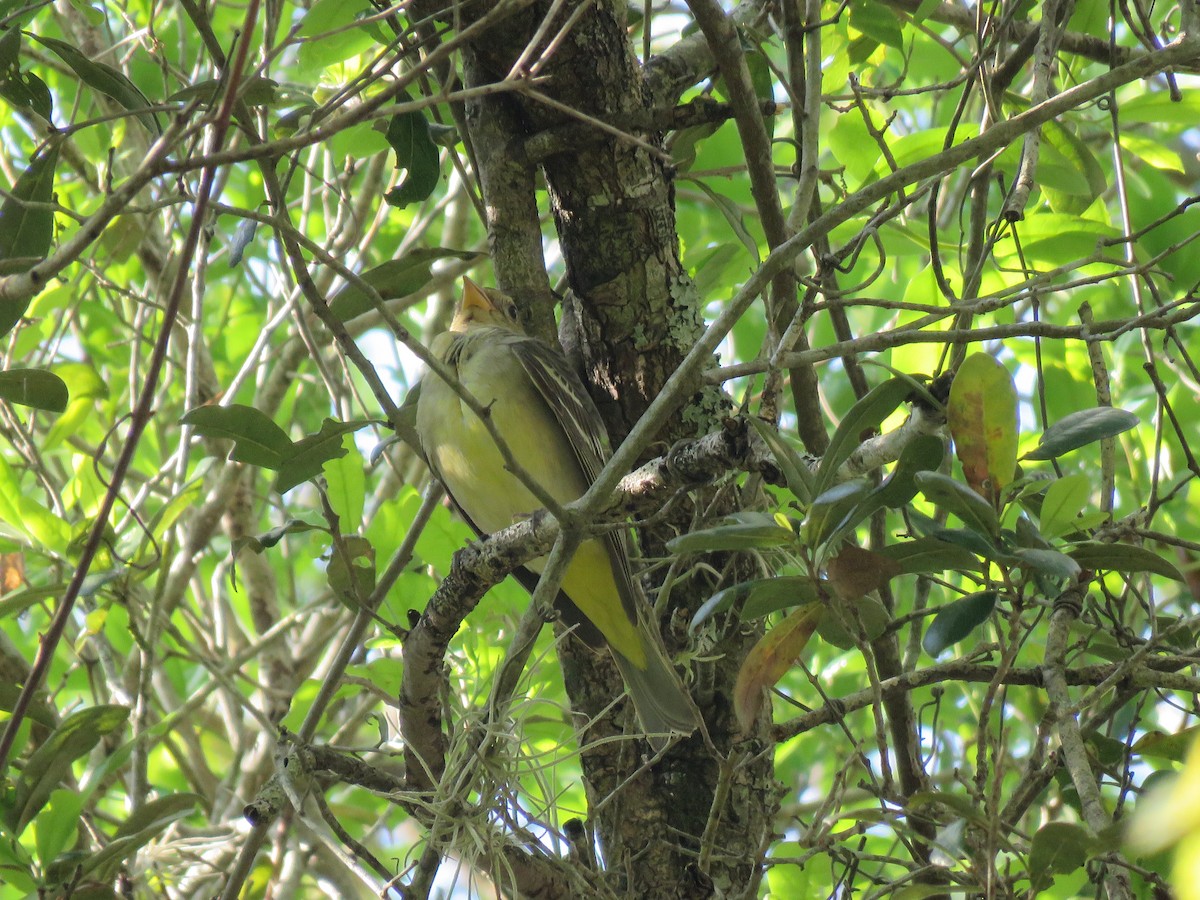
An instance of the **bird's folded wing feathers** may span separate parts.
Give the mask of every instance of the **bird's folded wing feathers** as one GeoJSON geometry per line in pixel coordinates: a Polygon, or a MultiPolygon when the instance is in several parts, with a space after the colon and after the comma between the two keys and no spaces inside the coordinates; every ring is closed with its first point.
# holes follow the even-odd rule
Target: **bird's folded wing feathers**
{"type": "MultiPolygon", "coordinates": [[[[611,453],[603,421],[596,406],[565,358],[556,350],[536,339],[514,334],[509,340],[513,353],[564,431],[586,481],[590,484],[596,479],[611,453]]],[[[624,529],[616,529],[605,534],[604,540],[613,568],[626,612],[635,623],[639,620],[639,607],[629,560],[628,537],[624,529]]]]}

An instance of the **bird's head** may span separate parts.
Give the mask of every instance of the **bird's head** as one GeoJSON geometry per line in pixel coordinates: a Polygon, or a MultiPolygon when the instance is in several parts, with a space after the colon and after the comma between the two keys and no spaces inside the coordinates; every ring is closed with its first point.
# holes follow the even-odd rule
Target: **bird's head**
{"type": "Polygon", "coordinates": [[[472,326],[486,326],[497,327],[519,333],[523,332],[518,308],[511,297],[494,288],[483,288],[468,278],[464,278],[464,285],[462,297],[457,307],[450,328],[454,332],[465,332],[472,326]]]}

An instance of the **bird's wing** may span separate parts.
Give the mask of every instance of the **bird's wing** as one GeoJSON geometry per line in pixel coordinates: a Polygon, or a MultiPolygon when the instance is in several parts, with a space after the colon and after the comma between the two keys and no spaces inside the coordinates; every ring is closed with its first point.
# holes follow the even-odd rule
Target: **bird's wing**
{"type": "MultiPolygon", "coordinates": [[[[594,402],[563,355],[538,339],[514,334],[509,340],[513,353],[564,431],[582,472],[589,485],[596,479],[611,453],[603,421],[594,402]]],[[[624,528],[606,532],[604,540],[625,611],[634,623],[639,623],[637,595],[629,560],[628,536],[624,528]]]]}
{"type": "MultiPolygon", "coordinates": [[[[605,639],[597,627],[578,609],[565,592],[560,590],[555,602],[568,626],[574,627],[574,633],[590,646],[599,647],[605,645],[605,639]]],[[[534,591],[540,578],[539,574],[524,565],[512,571],[512,575],[531,595],[534,591]]],[[[456,368],[465,343],[465,336],[455,334],[443,354],[443,361],[456,368]]],[[[476,524],[451,491],[447,487],[446,492],[462,519],[480,539],[489,535],[476,524]]],[[[428,453],[421,447],[422,454],[433,475],[444,487],[447,483],[436,463],[436,454],[428,453]]],[[[592,410],[599,424],[599,415],[592,403],[592,410]]],[[[594,472],[598,472],[601,463],[596,461],[594,472]]],[[[544,395],[545,389],[539,384],[538,391],[544,395]]],[[[604,441],[604,433],[601,425],[600,437],[604,441]]],[[[585,396],[586,402],[591,405],[590,397],[585,396]]],[[[427,378],[438,377],[430,373],[427,378]]],[[[594,473],[589,476],[589,481],[594,477],[594,473]]],[[[585,467],[581,459],[580,466],[585,467]]],[[[409,405],[407,400],[403,406],[409,405]]]]}

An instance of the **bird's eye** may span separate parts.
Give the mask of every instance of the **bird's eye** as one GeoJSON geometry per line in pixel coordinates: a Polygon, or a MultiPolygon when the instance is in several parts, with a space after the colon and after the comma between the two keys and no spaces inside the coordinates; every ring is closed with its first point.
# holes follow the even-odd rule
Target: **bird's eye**
{"type": "Polygon", "coordinates": [[[515,304],[510,303],[505,306],[505,312],[507,316],[512,322],[519,322],[519,312],[515,304]]]}

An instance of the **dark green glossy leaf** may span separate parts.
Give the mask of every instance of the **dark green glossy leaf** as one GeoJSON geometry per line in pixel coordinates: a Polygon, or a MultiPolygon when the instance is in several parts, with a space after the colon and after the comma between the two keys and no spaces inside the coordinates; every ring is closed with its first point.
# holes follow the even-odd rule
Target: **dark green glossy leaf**
{"type": "Polygon", "coordinates": [[[1033,460],[1049,460],[1096,441],[1114,436],[1135,427],[1140,421],[1136,415],[1127,411],[1110,407],[1097,407],[1072,413],[1050,426],[1042,436],[1038,446],[1022,458],[1033,460]]]}
{"type": "Polygon", "coordinates": [[[915,476],[918,471],[933,471],[939,467],[945,454],[945,445],[941,438],[931,435],[919,435],[905,446],[897,463],[891,474],[873,492],[882,505],[895,509],[902,507],[909,503],[918,492],[915,476]]]}
{"type": "Polygon", "coordinates": [[[18,67],[21,33],[19,28],[11,28],[0,29],[0,76],[18,67]]]}
{"type": "MultiPolygon", "coordinates": [[[[50,206],[54,197],[53,189],[59,144],[55,142],[45,147],[28,165],[0,206],[0,274],[9,274],[26,270],[48,255],[53,239],[54,213],[50,206]]],[[[0,302],[0,337],[12,330],[28,306],[28,300],[18,303],[5,300],[0,302]]]]}
{"type": "Polygon", "coordinates": [[[53,373],[39,369],[10,369],[0,372],[0,399],[23,406],[55,412],[63,412],[66,408],[69,397],[67,387],[63,380],[53,373]]]}
{"type": "Polygon", "coordinates": [[[1028,548],[1019,548],[1012,551],[1012,555],[1018,559],[1022,565],[1054,577],[1065,579],[1071,579],[1080,573],[1080,565],[1068,555],[1052,549],[1028,548]]]}
{"type": "Polygon", "coordinates": [[[1054,549],[1052,544],[1047,540],[1027,516],[1021,515],[1017,519],[1014,531],[1005,531],[1006,535],[1011,537],[1016,546],[1028,548],[1045,550],[1054,549]]]}
{"type": "Polygon", "coordinates": [[[891,617],[881,601],[873,595],[866,595],[847,602],[835,598],[829,602],[839,605],[840,609],[829,608],[818,624],[817,632],[823,640],[843,650],[849,650],[857,644],[849,628],[853,628],[857,632],[861,630],[861,638],[870,642],[881,636],[891,622],[891,617]]]}
{"type": "Polygon", "coordinates": [[[76,73],[82,81],[94,90],[109,97],[129,112],[134,113],[139,122],[154,136],[161,134],[161,128],[155,115],[149,111],[151,103],[145,96],[124,74],[108,65],[91,60],[77,48],[63,41],[38,35],[29,36],[52,51],[76,73]]]}
{"type": "MultiPolygon", "coordinates": [[[[420,290],[432,280],[431,265],[438,260],[452,258],[470,262],[485,255],[475,252],[436,247],[411,250],[400,259],[390,260],[360,274],[362,281],[374,288],[384,301],[407,296],[420,290]]],[[[355,284],[349,284],[330,300],[330,310],[339,321],[346,322],[375,308],[367,292],[355,284]]]]}
{"type": "Polygon", "coordinates": [[[924,537],[914,540],[888,545],[877,550],[878,553],[892,559],[900,565],[902,574],[922,574],[940,572],[948,570],[961,571],[979,571],[981,567],[979,560],[974,553],[961,546],[945,542],[933,537],[924,537]]]}
{"type": "MultiPolygon", "coordinates": [[[[761,103],[769,102],[774,100],[774,83],[773,74],[768,60],[765,54],[755,48],[745,54],[745,59],[750,75],[756,98],[761,103]]],[[[764,125],[767,131],[769,141],[774,139],[776,118],[767,114],[764,118],[764,125]]]]}
{"type": "Polygon", "coordinates": [[[929,655],[935,657],[947,648],[969,636],[975,629],[988,620],[1000,595],[997,591],[983,591],[968,595],[943,606],[928,627],[923,638],[922,646],[929,655]]]}
{"type": "Polygon", "coordinates": [[[192,427],[203,436],[234,441],[234,447],[230,459],[277,471],[294,453],[294,444],[284,431],[269,417],[253,407],[235,404],[226,407],[206,406],[196,408],[183,415],[181,422],[192,427]]]}
{"type": "Polygon", "coordinates": [[[818,592],[812,580],[806,576],[781,576],[744,582],[719,591],[703,604],[693,617],[688,629],[693,630],[713,615],[727,610],[740,603],[743,619],[755,619],[775,611],[814,602],[818,597],[818,592]]]}
{"type": "Polygon", "coordinates": [[[396,166],[405,170],[406,174],[402,182],[387,192],[385,199],[389,205],[402,209],[409,204],[422,201],[429,197],[437,183],[440,172],[438,149],[431,137],[427,120],[421,111],[415,110],[393,116],[386,132],[386,140],[396,153],[396,166]]]}
{"type": "Polygon", "coordinates": [[[789,545],[795,540],[795,534],[789,529],[773,523],[765,522],[761,524],[737,523],[722,525],[678,536],[667,543],[667,548],[673,553],[699,553],[703,552],[774,548],[789,545]]]}
{"type": "Polygon", "coordinates": [[[915,474],[914,479],[921,492],[934,504],[958,517],[968,528],[993,537],[1000,534],[1000,524],[995,511],[990,503],[969,487],[939,472],[923,471],[915,474]]]}
{"type": "Polygon", "coordinates": [[[0,78],[0,97],[17,108],[26,108],[47,121],[51,120],[53,109],[53,97],[48,87],[41,78],[31,72],[15,72],[6,78],[0,78]]]}
{"type": "Polygon", "coordinates": [[[827,490],[812,501],[803,525],[806,543],[810,546],[815,547],[820,545],[834,534],[836,530],[846,525],[852,525],[850,513],[858,514],[861,509],[856,509],[871,490],[870,482],[865,479],[855,479],[835,486],[827,490]]]}
{"type": "Polygon", "coordinates": [[[0,97],[18,109],[26,109],[49,121],[53,106],[52,97],[44,81],[32,73],[20,71],[19,56],[21,32],[16,26],[0,31],[0,97]]]}
{"type": "Polygon", "coordinates": [[[927,536],[965,549],[985,559],[993,561],[1000,561],[1011,560],[1011,556],[1002,550],[986,536],[977,531],[968,529],[959,529],[939,528],[930,532],[927,536]]]}
{"type": "Polygon", "coordinates": [[[1067,554],[1084,569],[1103,571],[1115,571],[1131,573],[1147,572],[1164,576],[1183,583],[1186,579],[1173,564],[1161,556],[1143,547],[1120,543],[1085,542],[1072,546],[1067,554]]]}

